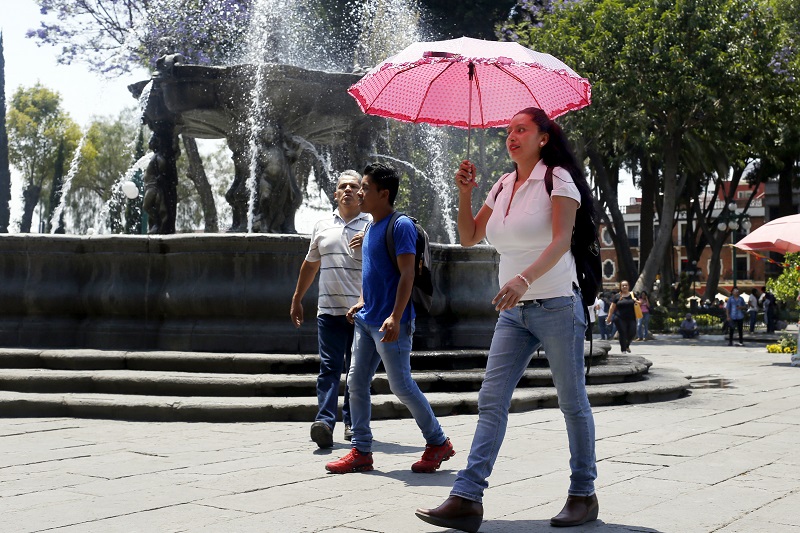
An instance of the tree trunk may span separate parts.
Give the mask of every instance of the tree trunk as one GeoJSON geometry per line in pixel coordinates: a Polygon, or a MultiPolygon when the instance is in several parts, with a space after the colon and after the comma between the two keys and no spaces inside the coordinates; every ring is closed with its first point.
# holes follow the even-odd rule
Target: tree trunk
{"type": "Polygon", "coordinates": [[[7,233],[10,219],[11,180],[8,147],[8,139],[6,127],[6,116],[5,81],[4,66],[5,68],[2,33],[0,36],[0,233],[7,233]]]}
{"type": "Polygon", "coordinates": [[[632,290],[639,292],[643,290],[651,291],[657,276],[662,270],[671,269],[671,265],[665,264],[665,260],[669,260],[668,250],[672,242],[672,230],[677,204],[677,199],[685,183],[685,175],[682,179],[678,173],[678,162],[681,145],[680,135],[676,133],[670,135],[667,139],[667,146],[665,147],[663,175],[664,179],[664,194],[659,219],[661,229],[654,243],[653,249],[646,262],[632,290]]]}
{"type": "Polygon", "coordinates": [[[587,146],[586,151],[595,173],[595,183],[600,191],[601,201],[610,214],[610,221],[615,235],[614,244],[619,266],[617,282],[624,279],[630,274],[634,273],[635,269],[624,219],[618,204],[616,183],[612,185],[608,168],[600,154],[594,148],[587,146]]]}
{"type": "MultiPolygon", "coordinates": [[[[642,198],[640,215],[639,256],[640,271],[650,254],[653,246],[655,211],[654,213],[655,199],[658,188],[658,176],[651,162],[648,158],[642,158],[641,163],[642,171],[641,182],[642,198]]],[[[640,272],[636,272],[637,277],[640,272]]]]}
{"type": "Polygon", "coordinates": [[[188,165],[188,170],[187,175],[194,184],[200,198],[201,206],[203,211],[205,228],[205,233],[215,233],[219,232],[218,217],[212,189],[208,181],[202,162],[195,139],[185,135],[181,135],[186,153],[188,165]]]}
{"type": "Polygon", "coordinates": [[[795,155],[783,157],[783,167],[779,173],[778,194],[779,198],[778,217],[788,216],[795,213],[793,202],[793,172],[795,160],[795,155]]]}
{"type": "Polygon", "coordinates": [[[23,198],[24,202],[23,213],[20,228],[20,233],[30,233],[34,211],[39,201],[41,191],[41,187],[30,183],[25,189],[23,193],[23,198]]]}

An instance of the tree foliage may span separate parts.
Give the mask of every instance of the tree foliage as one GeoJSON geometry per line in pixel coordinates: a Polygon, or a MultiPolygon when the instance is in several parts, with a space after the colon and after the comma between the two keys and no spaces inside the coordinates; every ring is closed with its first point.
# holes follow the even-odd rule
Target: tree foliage
{"type": "Polygon", "coordinates": [[[767,287],[775,296],[778,300],[788,303],[795,303],[800,293],[800,253],[786,254],[784,259],[785,265],[782,272],[778,277],[767,280],[767,287]]]}
{"type": "Polygon", "coordinates": [[[122,74],[135,65],[153,65],[159,56],[169,53],[181,53],[191,61],[199,64],[222,63],[237,55],[248,27],[250,0],[37,0],[45,19],[38,28],[29,30],[28,35],[44,44],[61,46],[59,61],[68,65],[77,59],[85,60],[96,71],[108,74],[122,74]]]}
{"type": "MultiPolygon", "coordinates": [[[[616,236],[625,236],[624,222],[617,209],[616,186],[620,166],[640,175],[644,194],[649,190],[658,216],[642,216],[643,226],[656,218],[661,222],[649,256],[641,258],[642,271],[635,289],[651,288],[659,272],[671,271],[671,231],[663,231],[674,224],[687,182],[709,174],[722,181],[731,168],[744,169],[748,162],[763,155],[774,132],[755,126],[767,123],[770,114],[769,97],[774,94],[777,72],[768,66],[780,45],[780,25],[764,1],[746,0],[678,0],[672,3],[659,0],[587,0],[522,2],[536,6],[528,20],[508,24],[506,31],[520,42],[559,57],[593,82],[593,105],[564,119],[585,150],[616,236]]],[[[724,237],[712,233],[708,241],[720,245],[724,237]]]]}
{"type": "Polygon", "coordinates": [[[80,128],[61,107],[61,96],[38,83],[30,88],[20,87],[12,97],[7,120],[9,140],[9,160],[22,174],[24,181],[24,203],[22,219],[20,225],[20,232],[30,232],[34,210],[43,198],[43,214],[50,211],[49,200],[50,183],[47,178],[52,179],[60,145],[64,142],[64,157],[62,164],[70,161],[81,136],[80,128]]]}
{"type": "Polygon", "coordinates": [[[5,70],[5,65],[2,33],[0,33],[0,233],[7,233],[10,217],[11,179],[10,170],[8,140],[6,125],[5,70]]]}
{"type": "Polygon", "coordinates": [[[70,192],[67,202],[72,232],[83,234],[91,227],[100,232],[121,233],[124,227],[122,220],[126,200],[118,185],[134,162],[139,126],[134,115],[129,109],[114,117],[96,117],[89,126],[81,155],[80,165],[72,181],[70,192]]]}

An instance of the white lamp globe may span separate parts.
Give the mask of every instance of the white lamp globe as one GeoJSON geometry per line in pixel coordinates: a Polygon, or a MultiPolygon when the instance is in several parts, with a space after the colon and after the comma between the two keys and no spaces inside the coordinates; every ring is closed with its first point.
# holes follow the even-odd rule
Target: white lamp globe
{"type": "Polygon", "coordinates": [[[727,206],[727,208],[731,211],[735,211],[737,206],[736,207],[736,203],[732,201],[727,206]]]}
{"type": "Polygon", "coordinates": [[[750,220],[746,219],[742,222],[742,224],[741,225],[744,230],[748,230],[751,228],[751,224],[750,220]]]}
{"type": "Polygon", "coordinates": [[[137,186],[133,181],[127,181],[122,184],[122,191],[127,198],[131,200],[138,198],[139,194],[139,190],[137,186]]]}
{"type": "Polygon", "coordinates": [[[721,231],[725,231],[727,227],[727,224],[724,222],[719,222],[717,225],[718,230],[721,231]]]}
{"type": "Polygon", "coordinates": [[[728,224],[731,230],[736,230],[740,227],[739,226],[738,222],[734,221],[730,221],[728,224]]]}

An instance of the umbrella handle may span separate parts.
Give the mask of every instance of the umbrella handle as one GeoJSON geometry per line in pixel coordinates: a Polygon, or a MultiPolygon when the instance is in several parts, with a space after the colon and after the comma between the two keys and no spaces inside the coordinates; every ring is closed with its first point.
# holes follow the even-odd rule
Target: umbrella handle
{"type": "Polygon", "coordinates": [[[470,61],[468,65],[469,85],[468,117],[468,135],[467,152],[466,159],[469,160],[470,156],[471,130],[471,121],[472,99],[472,87],[474,79],[475,73],[475,67],[474,63],[470,61]]]}

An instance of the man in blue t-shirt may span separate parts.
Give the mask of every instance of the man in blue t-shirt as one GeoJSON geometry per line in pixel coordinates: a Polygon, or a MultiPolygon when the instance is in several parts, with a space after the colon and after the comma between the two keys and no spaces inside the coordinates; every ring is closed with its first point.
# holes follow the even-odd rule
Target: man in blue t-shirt
{"type": "Polygon", "coordinates": [[[739,339],[738,346],[743,346],[743,325],[744,313],[747,308],[747,305],[744,300],[739,294],[739,289],[734,287],[726,303],[726,318],[729,328],[729,346],[733,346],[734,329],[738,329],[738,337],[739,339]]]}
{"type": "Polygon", "coordinates": [[[413,222],[407,217],[402,216],[397,219],[393,231],[397,269],[387,251],[386,232],[394,211],[394,203],[399,187],[399,175],[391,166],[373,162],[365,169],[358,194],[361,204],[361,211],[372,215],[373,221],[368,227],[362,245],[362,288],[360,301],[348,311],[347,318],[356,324],[351,364],[347,379],[350,396],[350,410],[352,422],[352,448],[349,455],[325,465],[329,472],[341,474],[373,470],[370,385],[379,364],[383,362],[391,390],[411,412],[426,441],[426,446],[421,460],[412,465],[412,471],[430,473],[438,469],[442,462],[455,454],[451,443],[444,433],[428,401],[411,376],[410,359],[415,314],[410,298],[413,287],[417,232],[413,222]]]}

